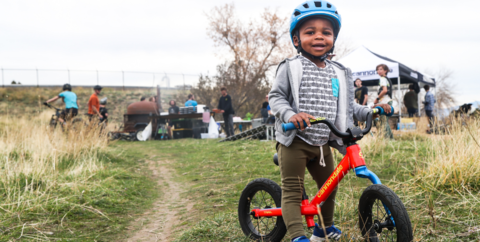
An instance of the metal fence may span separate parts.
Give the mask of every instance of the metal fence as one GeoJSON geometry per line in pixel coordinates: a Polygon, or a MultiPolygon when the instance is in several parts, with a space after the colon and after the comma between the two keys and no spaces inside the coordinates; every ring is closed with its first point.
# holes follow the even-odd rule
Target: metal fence
{"type": "Polygon", "coordinates": [[[21,69],[1,68],[1,82],[2,87],[17,86],[21,85],[30,86],[62,85],[68,83],[74,86],[91,86],[95,85],[124,87],[137,86],[152,87],[158,85],[169,88],[189,87],[193,86],[198,82],[200,75],[179,73],[156,72],[134,71],[116,71],[94,70],[46,69],[21,69]]]}

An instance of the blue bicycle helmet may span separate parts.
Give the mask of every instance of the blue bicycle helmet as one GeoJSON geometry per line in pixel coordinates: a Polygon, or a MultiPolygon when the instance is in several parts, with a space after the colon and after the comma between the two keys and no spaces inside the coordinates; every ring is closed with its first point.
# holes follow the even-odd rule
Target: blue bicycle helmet
{"type": "MultiPolygon", "coordinates": [[[[334,5],[326,1],[316,0],[318,1],[312,0],[314,1],[306,1],[295,8],[291,17],[290,24],[290,34],[292,43],[293,45],[293,36],[298,33],[298,29],[301,24],[306,20],[310,18],[315,16],[322,17],[328,19],[332,23],[334,30],[334,44],[336,40],[339,32],[341,28],[341,17],[334,5]]],[[[318,58],[322,60],[326,59],[327,54],[321,57],[314,56],[302,50],[301,45],[295,47],[299,53],[310,55],[314,58],[318,58]]],[[[329,52],[333,52],[333,49],[329,52]]]]}

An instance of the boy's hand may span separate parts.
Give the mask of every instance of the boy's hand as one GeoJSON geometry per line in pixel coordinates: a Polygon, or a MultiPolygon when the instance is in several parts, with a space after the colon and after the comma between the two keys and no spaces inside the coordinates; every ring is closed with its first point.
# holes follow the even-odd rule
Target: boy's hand
{"type": "MultiPolygon", "coordinates": [[[[391,106],[387,104],[376,104],[378,105],[374,105],[374,107],[380,107],[384,110],[386,114],[390,114],[391,112],[391,106]]],[[[377,118],[379,115],[380,114],[375,114],[374,113],[373,118],[377,118]]]]}
{"type": "Polygon", "coordinates": [[[292,122],[295,126],[296,128],[301,130],[302,131],[306,128],[303,122],[304,120],[309,128],[311,126],[310,121],[310,119],[314,119],[316,118],[311,115],[306,113],[301,112],[293,116],[289,119],[289,122],[292,122]]]}

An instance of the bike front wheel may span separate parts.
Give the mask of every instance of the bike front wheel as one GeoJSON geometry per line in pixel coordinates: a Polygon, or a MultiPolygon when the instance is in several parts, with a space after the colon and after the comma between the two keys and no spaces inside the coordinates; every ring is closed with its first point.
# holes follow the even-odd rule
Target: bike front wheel
{"type": "Polygon", "coordinates": [[[260,209],[264,209],[281,207],[281,189],[279,185],[268,179],[264,178],[260,178],[252,181],[246,186],[241,195],[239,203],[238,212],[239,221],[244,234],[257,241],[270,241],[274,242],[279,241],[286,235],[286,227],[282,217],[260,217],[258,218],[251,214],[252,209],[258,208],[260,209]]]}
{"type": "Polygon", "coordinates": [[[403,204],[398,196],[390,189],[384,185],[375,184],[368,187],[364,191],[360,199],[358,208],[359,214],[359,224],[362,235],[367,241],[386,241],[409,242],[413,241],[413,236],[411,224],[408,214],[403,204]]]}

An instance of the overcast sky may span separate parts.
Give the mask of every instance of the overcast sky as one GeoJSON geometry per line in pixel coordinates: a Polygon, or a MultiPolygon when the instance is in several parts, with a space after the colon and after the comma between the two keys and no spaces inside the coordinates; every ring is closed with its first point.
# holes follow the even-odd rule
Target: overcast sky
{"type": "MultiPolygon", "coordinates": [[[[3,0],[0,9],[0,67],[11,68],[65,69],[80,70],[147,71],[192,74],[186,78],[193,82],[200,73],[214,74],[216,65],[224,61],[218,56],[212,42],[206,35],[207,21],[204,13],[216,6],[232,2],[216,0],[152,1],[87,0],[77,1],[9,1],[3,0]]],[[[480,99],[480,84],[477,73],[480,50],[480,3],[476,1],[439,1],[339,0],[330,2],[336,5],[343,19],[343,25],[339,37],[357,46],[363,45],[377,53],[398,61],[419,71],[447,68],[453,71],[459,102],[470,102],[480,99]]],[[[239,16],[245,20],[253,19],[267,7],[278,10],[279,15],[289,16],[301,1],[283,0],[244,0],[234,1],[239,16]]],[[[35,84],[35,74],[25,77],[19,72],[5,71],[5,82],[21,77],[23,84],[35,84]]],[[[175,86],[181,84],[180,76],[170,76],[175,86]]],[[[54,75],[40,72],[41,82],[47,82],[45,76],[54,75]]],[[[72,85],[83,74],[72,74],[72,85]]],[[[160,79],[160,75],[152,78],[160,79]]],[[[94,78],[91,72],[89,78],[94,78]]]]}

